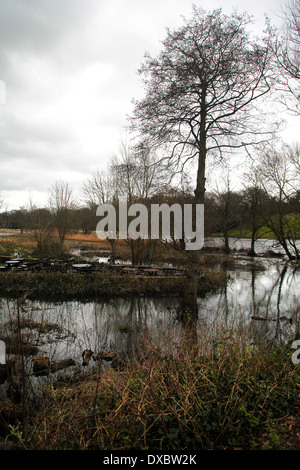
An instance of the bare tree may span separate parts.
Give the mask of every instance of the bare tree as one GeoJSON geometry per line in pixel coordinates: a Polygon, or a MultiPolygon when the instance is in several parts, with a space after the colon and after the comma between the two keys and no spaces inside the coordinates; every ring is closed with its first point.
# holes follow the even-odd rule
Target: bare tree
{"type": "Polygon", "coordinates": [[[28,223],[30,227],[33,232],[33,236],[36,244],[36,247],[34,251],[34,255],[43,258],[60,256],[62,252],[62,246],[55,238],[53,234],[54,229],[53,222],[53,215],[48,208],[40,208],[34,205],[30,198],[27,211],[28,215],[28,223]]]}
{"type": "Polygon", "coordinates": [[[277,62],[281,71],[279,79],[279,88],[282,92],[282,100],[290,110],[294,110],[298,115],[300,111],[300,23],[300,0],[286,0],[283,9],[283,23],[280,30],[273,28],[269,25],[269,29],[273,34],[275,39],[273,43],[273,46],[277,62]],[[290,97],[294,98],[291,103],[290,97]],[[294,105],[296,102],[296,108],[294,105]]]}
{"type": "Polygon", "coordinates": [[[118,192],[118,196],[127,200],[130,205],[135,200],[145,200],[155,193],[154,192],[160,189],[164,186],[166,179],[166,169],[161,164],[155,153],[150,151],[148,147],[139,146],[135,147],[125,138],[120,141],[118,152],[113,155],[110,160],[110,172],[114,175],[114,179],[118,192]]]}
{"type": "Polygon", "coordinates": [[[239,210],[241,206],[242,200],[242,195],[239,193],[232,190],[231,185],[229,173],[224,181],[224,189],[218,189],[213,192],[214,197],[213,212],[218,227],[218,231],[222,232],[222,236],[224,243],[224,249],[225,253],[230,253],[229,238],[229,234],[230,230],[240,224],[241,220],[239,216],[239,210]]]}
{"type": "Polygon", "coordinates": [[[298,80],[300,79],[300,0],[289,0],[285,2],[284,11],[283,36],[281,39],[281,47],[278,49],[280,53],[280,62],[282,66],[290,75],[292,77],[298,80]]]}
{"type": "MultiPolygon", "coordinates": [[[[111,158],[111,171],[114,176],[114,180],[118,189],[118,200],[122,199],[126,201],[129,206],[137,202],[142,203],[145,205],[149,204],[149,197],[163,185],[163,171],[156,159],[155,154],[151,153],[148,148],[133,148],[127,140],[123,139],[120,144],[119,152],[111,158]]],[[[157,244],[157,240],[153,240],[141,238],[134,240],[129,237],[128,242],[130,247],[132,263],[137,264],[144,262],[150,262],[156,250],[157,244]]]]}
{"type": "Polygon", "coordinates": [[[132,204],[134,199],[138,196],[138,183],[139,175],[140,171],[138,163],[134,158],[132,149],[126,141],[122,140],[120,144],[118,153],[115,153],[111,158],[111,162],[110,169],[114,176],[118,189],[118,199],[126,199],[129,204],[132,204]]]}
{"type": "Polygon", "coordinates": [[[259,176],[261,186],[269,196],[268,205],[264,204],[261,215],[265,223],[272,231],[287,255],[289,259],[300,259],[300,251],[297,242],[300,235],[299,193],[300,186],[299,159],[299,153],[295,156],[295,149],[286,146],[279,150],[274,150],[264,153],[262,157],[262,161],[259,167],[259,176]]]}
{"type": "Polygon", "coordinates": [[[60,243],[63,244],[65,239],[66,234],[69,233],[72,227],[75,204],[75,200],[73,194],[73,192],[68,183],[63,181],[55,181],[50,189],[49,200],[49,206],[54,218],[55,229],[57,229],[60,243]]]}
{"type": "Polygon", "coordinates": [[[82,192],[83,193],[82,198],[84,202],[88,207],[93,208],[97,207],[99,204],[110,203],[115,199],[116,189],[114,181],[113,176],[110,171],[110,169],[106,170],[103,169],[94,171],[91,176],[83,185],[82,192]]]}
{"type": "Polygon", "coordinates": [[[244,220],[246,228],[250,228],[251,238],[251,245],[247,255],[252,256],[256,256],[255,249],[255,243],[257,239],[269,233],[271,230],[261,231],[264,226],[264,220],[261,215],[263,209],[268,203],[268,197],[266,193],[262,188],[259,182],[259,176],[257,168],[253,166],[244,178],[247,182],[247,185],[242,193],[242,204],[244,220]]]}
{"type": "Polygon", "coordinates": [[[156,190],[162,186],[164,179],[163,170],[157,163],[156,156],[144,148],[134,149],[125,138],[120,141],[119,150],[110,157],[107,167],[101,170],[96,170],[88,180],[84,184],[82,190],[82,200],[90,207],[94,207],[104,203],[113,203],[117,204],[120,198],[125,199],[130,204],[136,199],[147,199],[156,190]]]}
{"type": "MultiPolygon", "coordinates": [[[[277,128],[276,122],[272,127],[270,117],[266,119],[267,106],[263,110],[259,105],[271,93],[274,71],[272,58],[273,52],[269,44],[270,34],[261,39],[251,38],[247,28],[251,22],[250,15],[234,13],[230,16],[223,14],[222,9],[207,12],[194,6],[191,20],[184,19],[183,26],[173,31],[168,30],[160,54],[153,58],[148,52],[139,71],[144,80],[145,95],[142,99],[135,101],[132,115],[130,119],[130,128],[145,147],[163,150],[162,157],[172,163],[172,171],[181,172],[192,162],[196,171],[194,191],[194,204],[201,204],[205,203],[207,157],[223,158],[227,152],[231,153],[237,148],[240,152],[247,147],[270,139],[277,128]]],[[[193,316],[197,317],[197,292],[199,251],[188,252],[190,277],[184,303],[189,304],[193,316]]]]}
{"type": "Polygon", "coordinates": [[[162,51],[158,57],[153,58],[147,53],[139,72],[144,77],[145,97],[135,103],[133,114],[130,120],[132,130],[140,136],[145,146],[157,148],[166,148],[167,156],[180,172],[191,159],[197,162],[197,173],[195,189],[195,203],[204,203],[207,154],[222,156],[225,152],[243,148],[270,137],[271,133],[263,112],[254,106],[270,92],[273,72],[271,59],[272,53],[267,37],[260,41],[251,39],[246,27],[251,21],[248,15],[234,13],[230,16],[223,15],[221,8],[208,13],[194,7],[192,19],[184,21],[184,26],[174,31],[168,30],[162,51]]]}
{"type": "MultiPolygon", "coordinates": [[[[139,149],[133,148],[128,139],[125,136],[120,142],[118,151],[110,157],[107,168],[94,172],[90,178],[83,184],[83,200],[88,206],[96,211],[96,207],[105,203],[114,204],[117,218],[116,223],[116,231],[118,234],[119,228],[119,205],[120,199],[130,205],[136,202],[147,204],[149,197],[164,183],[163,171],[160,165],[158,165],[155,155],[146,149],[140,148],[139,149]]],[[[145,257],[149,260],[153,251],[150,247],[156,245],[156,240],[152,245],[151,241],[138,239],[139,240],[128,240],[130,245],[133,262],[138,263],[145,257]]],[[[116,243],[114,238],[108,238],[112,249],[112,260],[116,254],[116,243]]]]}

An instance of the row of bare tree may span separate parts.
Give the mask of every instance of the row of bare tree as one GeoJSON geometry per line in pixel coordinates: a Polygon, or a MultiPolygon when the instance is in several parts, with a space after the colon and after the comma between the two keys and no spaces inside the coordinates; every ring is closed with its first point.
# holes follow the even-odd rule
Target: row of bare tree
{"type": "MultiPolygon", "coordinates": [[[[82,230],[85,234],[95,231],[99,218],[96,214],[97,208],[100,204],[109,203],[115,206],[118,214],[118,205],[120,200],[126,200],[129,206],[135,203],[142,203],[148,207],[154,204],[190,204],[194,202],[193,191],[187,179],[178,182],[177,186],[171,185],[165,175],[166,168],[158,164],[153,155],[144,155],[140,158],[123,142],[119,155],[112,158],[107,169],[94,172],[83,184],[81,194],[75,198],[75,194],[67,182],[58,181],[53,184],[49,193],[49,204],[47,208],[39,208],[32,206],[15,211],[0,213],[2,227],[34,230],[35,236],[43,252],[50,246],[43,247],[43,243],[50,243],[52,230],[57,229],[60,244],[63,245],[67,233],[82,230]]],[[[232,175],[228,172],[220,183],[220,188],[205,194],[205,236],[212,236],[218,234],[223,238],[225,251],[229,251],[229,238],[233,228],[235,236],[249,236],[252,241],[250,254],[255,255],[255,242],[259,237],[268,236],[276,238],[284,250],[289,259],[300,259],[297,241],[300,237],[300,150],[298,146],[292,148],[286,146],[278,150],[271,150],[262,154],[254,160],[252,166],[245,176],[243,187],[237,190],[232,187],[232,175]]],[[[155,240],[127,240],[131,247],[132,261],[137,262],[150,262],[153,258],[159,242],[155,240]]],[[[173,240],[168,243],[177,249],[184,249],[183,240],[173,240]]],[[[113,254],[116,249],[116,240],[110,239],[113,254]]]]}

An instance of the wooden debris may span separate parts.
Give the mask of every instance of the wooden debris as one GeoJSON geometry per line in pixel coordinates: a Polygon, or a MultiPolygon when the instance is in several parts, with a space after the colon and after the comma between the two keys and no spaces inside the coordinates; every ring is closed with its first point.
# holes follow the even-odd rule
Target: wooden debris
{"type": "Polygon", "coordinates": [[[89,349],[87,349],[83,351],[82,356],[83,360],[82,364],[83,366],[87,366],[89,362],[93,355],[93,351],[89,349]]]}
{"type": "Polygon", "coordinates": [[[34,362],[33,367],[33,372],[35,376],[42,376],[50,374],[48,373],[53,373],[65,368],[75,365],[75,361],[74,360],[70,358],[62,360],[58,362],[54,363],[51,364],[48,356],[38,356],[33,359],[34,362]]]}
{"type": "Polygon", "coordinates": [[[46,375],[50,372],[50,361],[48,356],[38,356],[33,358],[33,373],[35,376],[39,376],[46,375]]]}

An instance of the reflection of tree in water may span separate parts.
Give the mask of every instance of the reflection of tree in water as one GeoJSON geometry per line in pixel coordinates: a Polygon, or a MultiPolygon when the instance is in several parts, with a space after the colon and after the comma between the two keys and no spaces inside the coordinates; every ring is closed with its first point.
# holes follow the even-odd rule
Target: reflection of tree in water
{"type": "Polygon", "coordinates": [[[174,329],[175,316],[171,313],[177,299],[158,299],[137,297],[122,299],[113,299],[95,304],[95,329],[97,333],[94,339],[94,348],[118,351],[130,356],[134,353],[137,354],[143,347],[143,342],[148,341],[150,337],[152,342],[158,345],[163,336],[169,331],[174,329]]]}
{"type": "Polygon", "coordinates": [[[212,327],[222,324],[229,327],[234,323],[234,316],[237,315],[248,329],[254,340],[269,340],[276,343],[284,341],[286,337],[292,333],[291,328],[295,323],[297,315],[297,297],[293,291],[299,271],[288,264],[279,267],[273,276],[266,277],[266,273],[255,270],[251,270],[245,284],[241,283],[239,292],[234,280],[225,285],[220,294],[213,293],[209,295],[213,301],[213,307],[207,303],[207,296],[203,299],[198,298],[199,316],[189,315],[185,296],[181,298],[177,307],[175,299],[171,311],[167,312],[166,305],[162,305],[161,299],[152,300],[148,299],[132,299],[127,315],[131,322],[135,322],[139,327],[127,334],[127,350],[138,349],[141,334],[148,332],[152,334],[155,328],[157,344],[162,343],[167,331],[169,331],[171,336],[185,344],[187,354],[192,354],[194,348],[202,339],[200,332],[205,330],[209,333],[212,327]],[[164,311],[169,319],[162,326],[158,323],[160,311],[164,311]],[[267,285],[263,282],[264,278],[268,281],[267,285]]]}
{"type": "Polygon", "coordinates": [[[273,262],[269,269],[262,271],[257,269],[228,271],[230,277],[226,285],[218,293],[211,293],[199,300],[199,314],[198,329],[217,330],[222,325],[228,328],[241,326],[248,331],[255,341],[262,341],[281,342],[297,334],[299,327],[299,319],[297,315],[297,309],[299,305],[297,291],[297,282],[299,274],[299,269],[289,264],[279,265],[275,270],[273,262]]]}
{"type": "MultiPolygon", "coordinates": [[[[257,336],[264,334],[267,336],[272,333],[275,344],[280,344],[285,340],[284,336],[288,333],[297,317],[297,301],[291,290],[291,286],[293,286],[298,269],[297,266],[291,269],[286,262],[278,271],[271,288],[266,291],[261,299],[257,301],[256,282],[256,271],[252,269],[252,280],[251,284],[252,288],[252,321],[260,323],[255,330],[257,336]],[[282,315],[287,307],[289,316],[282,315]],[[276,298],[275,309],[272,303],[276,298]],[[275,322],[275,331],[272,323],[270,322],[275,322]],[[263,310],[263,316],[258,315],[263,310]]],[[[297,324],[294,333],[297,334],[297,324]]]]}

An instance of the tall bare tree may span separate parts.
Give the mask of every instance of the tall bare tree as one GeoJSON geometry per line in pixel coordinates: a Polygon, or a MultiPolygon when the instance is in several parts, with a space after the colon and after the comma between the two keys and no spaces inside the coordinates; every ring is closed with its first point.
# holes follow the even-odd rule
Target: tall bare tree
{"type": "MultiPolygon", "coordinates": [[[[163,171],[161,167],[157,162],[155,154],[151,153],[148,148],[142,148],[134,149],[125,138],[120,142],[119,152],[112,157],[111,162],[111,171],[114,176],[118,190],[118,199],[122,199],[126,201],[129,206],[137,202],[142,203],[145,205],[149,204],[149,197],[163,185],[163,171]]],[[[157,245],[157,240],[139,238],[135,240],[129,237],[128,242],[130,246],[132,260],[133,264],[138,264],[144,262],[150,262],[155,252],[157,245]]]]}
{"type": "MultiPolygon", "coordinates": [[[[194,6],[191,18],[185,19],[182,26],[175,30],[168,30],[159,55],[153,58],[148,52],[139,71],[144,83],[145,94],[142,99],[135,101],[132,115],[130,119],[130,128],[146,147],[163,149],[163,157],[171,161],[176,171],[182,171],[192,161],[197,174],[194,189],[194,204],[205,204],[207,157],[221,158],[228,152],[238,149],[240,153],[245,147],[269,140],[276,127],[270,128],[271,119],[264,116],[267,108],[262,109],[262,100],[269,96],[274,73],[272,57],[273,53],[269,43],[271,35],[267,34],[261,39],[251,37],[247,29],[252,20],[247,13],[226,15],[219,9],[209,12],[194,6]]],[[[199,251],[194,251],[187,255],[189,259],[191,277],[188,283],[190,287],[183,302],[188,303],[193,314],[197,314],[196,297],[199,251]]]]}
{"type": "Polygon", "coordinates": [[[251,21],[247,13],[227,16],[219,9],[207,13],[202,9],[194,7],[192,19],[184,21],[183,26],[173,31],[168,30],[161,54],[153,58],[147,53],[139,72],[144,78],[145,97],[135,102],[134,110],[130,120],[131,129],[138,134],[146,146],[153,147],[166,148],[167,155],[180,170],[191,160],[196,161],[197,174],[195,189],[195,203],[204,203],[207,155],[223,155],[227,150],[240,149],[266,139],[270,139],[271,132],[263,111],[256,106],[271,91],[272,71],[272,49],[269,45],[269,36],[261,39],[252,39],[246,29],[251,21]]]}

